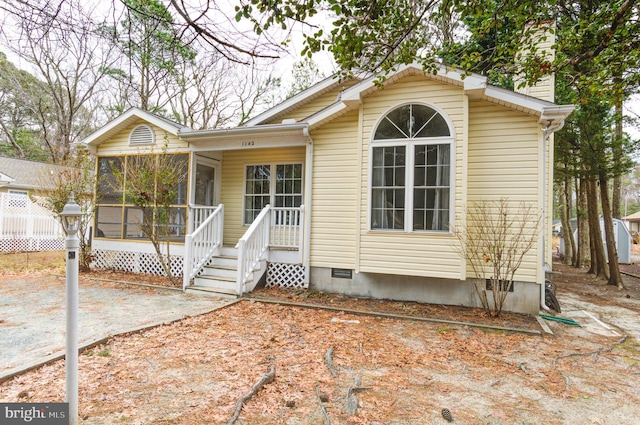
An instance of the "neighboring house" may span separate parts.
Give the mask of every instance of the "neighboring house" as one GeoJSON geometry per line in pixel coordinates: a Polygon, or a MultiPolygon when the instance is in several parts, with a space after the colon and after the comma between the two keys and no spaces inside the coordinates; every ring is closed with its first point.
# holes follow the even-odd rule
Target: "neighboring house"
{"type": "Polygon", "coordinates": [[[0,252],[59,250],[64,249],[64,234],[59,222],[51,213],[38,202],[39,198],[48,191],[52,189],[46,176],[64,167],[51,164],[0,156],[0,252]]]}
{"type": "MultiPolygon", "coordinates": [[[[515,203],[523,201],[544,212],[544,227],[537,245],[526,256],[504,310],[537,313],[544,296],[545,265],[551,263],[552,133],[561,127],[572,108],[489,85],[485,77],[440,68],[439,73],[426,75],[418,66],[402,66],[380,86],[371,78],[342,82],[330,77],[249,121],[245,127],[195,131],[138,109],[131,109],[82,141],[96,155],[99,181],[107,181],[114,166],[126,170],[131,155],[167,150],[184,156],[190,179],[181,189],[170,220],[175,240],[171,252],[185,270],[184,289],[207,289],[239,295],[252,290],[266,272],[266,283],[360,296],[470,306],[479,306],[470,278],[470,269],[455,251],[458,242],[451,229],[465,224],[465,206],[473,201],[507,199],[515,203]]],[[[157,273],[150,244],[142,238],[136,225],[141,213],[125,201],[121,191],[101,185],[93,245],[96,266],[157,273]]],[[[552,86],[538,92],[553,100],[552,86]]]]}
{"type": "Polygon", "coordinates": [[[634,213],[622,218],[622,219],[629,230],[629,231],[633,232],[640,233],[640,211],[635,213],[634,213]]]}

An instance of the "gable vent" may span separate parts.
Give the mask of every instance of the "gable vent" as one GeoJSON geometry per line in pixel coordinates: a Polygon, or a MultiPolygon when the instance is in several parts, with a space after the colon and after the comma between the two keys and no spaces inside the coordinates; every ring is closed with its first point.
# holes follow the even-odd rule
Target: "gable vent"
{"type": "Polygon", "coordinates": [[[142,124],[135,127],[131,132],[129,138],[129,145],[151,145],[155,144],[155,135],[153,129],[148,125],[142,124]]]}

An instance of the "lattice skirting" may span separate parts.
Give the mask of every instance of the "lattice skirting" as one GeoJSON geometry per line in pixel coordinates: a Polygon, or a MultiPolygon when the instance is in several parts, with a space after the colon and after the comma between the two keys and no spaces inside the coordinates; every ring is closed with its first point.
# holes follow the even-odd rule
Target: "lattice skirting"
{"type": "Polygon", "coordinates": [[[12,238],[10,239],[0,239],[0,252],[11,252],[34,251],[53,251],[64,250],[64,239],[46,239],[26,238],[22,239],[18,238],[12,238]]]}
{"type": "MultiPolygon", "coordinates": [[[[108,269],[163,276],[166,275],[158,258],[156,253],[125,252],[121,251],[92,249],[93,260],[92,266],[99,269],[108,269]]],[[[171,271],[174,276],[182,276],[183,272],[183,257],[171,255],[171,271]]]]}
{"type": "Polygon", "coordinates": [[[308,282],[305,284],[305,267],[301,264],[268,263],[267,271],[266,284],[267,288],[278,286],[278,287],[308,289],[308,282]]]}

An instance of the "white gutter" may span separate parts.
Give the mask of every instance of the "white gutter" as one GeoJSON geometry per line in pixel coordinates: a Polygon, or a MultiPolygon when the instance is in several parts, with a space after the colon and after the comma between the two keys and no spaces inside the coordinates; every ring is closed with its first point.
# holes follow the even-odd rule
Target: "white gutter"
{"type": "Polygon", "coordinates": [[[305,271],[304,282],[307,286],[310,281],[310,245],[311,223],[312,199],[312,178],[313,156],[313,150],[314,148],[313,141],[309,133],[308,127],[303,128],[303,133],[307,138],[308,142],[306,151],[305,172],[306,189],[305,194],[304,228],[303,265],[305,271]]]}
{"type": "Polygon", "coordinates": [[[309,137],[305,133],[308,127],[308,123],[304,122],[298,122],[290,123],[286,122],[281,124],[273,124],[250,127],[240,127],[224,129],[204,130],[182,130],[177,134],[182,139],[186,141],[211,140],[220,139],[227,139],[235,137],[243,138],[249,136],[281,135],[284,133],[290,133],[303,135],[309,137]]]}
{"type": "Polygon", "coordinates": [[[550,119],[547,126],[542,128],[543,134],[543,177],[543,182],[542,221],[542,265],[541,263],[543,277],[541,285],[540,296],[540,305],[543,310],[550,311],[550,310],[546,305],[546,274],[547,264],[545,260],[546,252],[546,231],[547,199],[548,196],[546,188],[547,184],[547,145],[551,134],[559,130],[563,127],[565,122],[563,120],[558,123],[550,119]]]}

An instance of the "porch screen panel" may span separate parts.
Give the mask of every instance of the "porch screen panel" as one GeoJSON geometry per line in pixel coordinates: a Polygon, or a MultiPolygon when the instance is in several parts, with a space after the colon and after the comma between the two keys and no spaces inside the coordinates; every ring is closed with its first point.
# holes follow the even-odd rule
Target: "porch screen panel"
{"type": "Polygon", "coordinates": [[[102,157],[98,159],[98,180],[97,184],[98,192],[97,197],[99,203],[106,204],[118,204],[122,203],[123,189],[115,176],[115,173],[120,173],[121,175],[124,171],[124,157],[102,157]]]}
{"type": "Polygon", "coordinates": [[[146,238],[142,230],[143,220],[143,210],[135,207],[125,207],[125,223],[124,228],[125,238],[130,239],[141,239],[146,238]]]}
{"type": "Polygon", "coordinates": [[[371,220],[373,229],[404,229],[405,197],[406,146],[387,146],[373,148],[372,183],[371,220]]]}
{"type": "Polygon", "coordinates": [[[102,238],[143,240],[150,236],[143,233],[143,224],[147,233],[152,232],[162,240],[169,239],[176,242],[184,242],[188,193],[189,155],[177,153],[166,156],[159,154],[125,155],[117,157],[98,157],[97,207],[95,236],[102,238]],[[149,202],[144,215],[142,209],[137,208],[130,192],[128,197],[122,196],[135,186],[149,202]],[[180,182],[168,188],[165,183],[164,172],[175,172],[180,182]],[[155,205],[154,202],[167,202],[171,212],[166,212],[167,224],[159,218],[163,207],[155,205]],[[142,173],[142,177],[135,181],[133,171],[141,167],[149,167],[151,174],[142,173]],[[169,194],[169,199],[160,200],[160,193],[169,194]]]}
{"type": "Polygon", "coordinates": [[[270,202],[270,195],[271,169],[270,165],[255,165],[246,167],[244,211],[244,225],[250,225],[260,212],[270,202]]]}
{"type": "Polygon", "coordinates": [[[98,206],[96,213],[96,230],[95,232],[97,237],[116,238],[118,239],[122,237],[122,207],[106,206],[98,206]]]}

